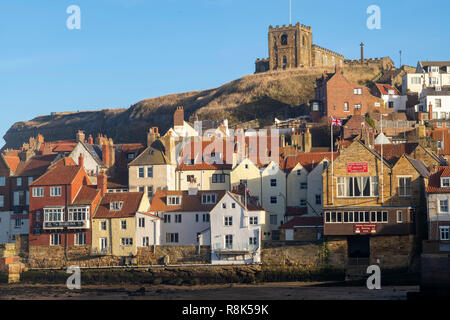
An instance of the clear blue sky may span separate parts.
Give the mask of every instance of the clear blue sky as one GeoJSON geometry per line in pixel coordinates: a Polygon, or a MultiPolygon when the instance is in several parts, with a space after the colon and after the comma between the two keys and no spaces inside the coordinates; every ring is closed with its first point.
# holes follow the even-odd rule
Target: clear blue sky
{"type": "MultiPolygon", "coordinates": [[[[269,25],[289,24],[289,0],[70,0],[15,0],[0,2],[0,105],[2,113],[0,119],[0,137],[15,122],[55,111],[69,111],[127,107],[143,99],[173,93],[211,88],[253,72],[255,58],[267,56],[267,33],[269,25]],[[66,29],[67,7],[74,4],[81,8],[81,30],[66,29]]],[[[361,40],[366,44],[365,57],[390,56],[399,64],[399,50],[403,49],[403,63],[415,66],[418,60],[448,60],[450,49],[448,17],[450,10],[450,2],[446,0],[415,1],[399,0],[343,0],[293,0],[292,21],[312,26],[314,43],[341,53],[347,58],[358,58],[361,40]],[[367,6],[377,4],[381,9],[381,30],[369,30],[366,26],[367,6]]]]}

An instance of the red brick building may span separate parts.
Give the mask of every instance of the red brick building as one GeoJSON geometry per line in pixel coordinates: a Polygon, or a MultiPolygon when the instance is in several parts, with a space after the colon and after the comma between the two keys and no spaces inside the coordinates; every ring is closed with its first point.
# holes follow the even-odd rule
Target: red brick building
{"type": "Polygon", "coordinates": [[[63,160],[59,161],[48,171],[30,185],[29,215],[30,229],[29,246],[91,246],[91,219],[100,201],[101,197],[106,191],[106,176],[98,176],[98,186],[92,186],[90,181],[83,167],[84,158],[80,157],[78,166],[63,160]]]}
{"type": "Polygon", "coordinates": [[[335,74],[328,74],[317,80],[317,85],[315,91],[315,99],[311,101],[311,117],[314,122],[318,122],[321,117],[346,119],[347,118],[354,115],[364,115],[372,110],[379,110],[385,112],[393,112],[384,108],[384,101],[380,98],[373,96],[368,88],[359,84],[353,83],[346,79],[343,72],[340,68],[336,68],[335,74]]]}

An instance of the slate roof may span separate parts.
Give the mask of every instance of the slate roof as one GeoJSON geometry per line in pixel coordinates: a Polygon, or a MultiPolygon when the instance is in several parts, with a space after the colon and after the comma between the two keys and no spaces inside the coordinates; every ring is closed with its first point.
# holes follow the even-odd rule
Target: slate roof
{"type": "Polygon", "coordinates": [[[135,159],[128,164],[128,166],[132,166],[153,165],[164,165],[169,164],[168,160],[162,151],[156,149],[152,147],[147,147],[143,152],[138,155],[135,159]]]}
{"type": "Polygon", "coordinates": [[[414,159],[406,155],[405,155],[406,157],[421,176],[428,179],[430,176],[430,172],[428,168],[424,163],[423,161],[414,159]]]}

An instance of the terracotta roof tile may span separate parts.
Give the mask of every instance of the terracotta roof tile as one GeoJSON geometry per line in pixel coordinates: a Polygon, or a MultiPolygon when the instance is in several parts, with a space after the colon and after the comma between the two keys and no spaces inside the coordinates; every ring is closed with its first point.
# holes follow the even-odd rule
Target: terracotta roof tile
{"type": "Polygon", "coordinates": [[[376,84],[376,86],[382,95],[389,95],[389,90],[392,90],[394,95],[400,95],[399,91],[393,86],[389,84],[376,84]]]}
{"type": "Polygon", "coordinates": [[[46,185],[67,185],[72,183],[72,182],[79,173],[82,168],[78,166],[67,166],[59,165],[54,167],[33,182],[31,185],[35,186],[46,185]]]}
{"type": "Polygon", "coordinates": [[[38,155],[34,156],[26,162],[20,162],[17,167],[15,174],[15,176],[39,176],[45,173],[49,167],[56,158],[58,154],[47,154],[45,155],[38,155]]]}
{"type": "MultiPolygon", "coordinates": [[[[289,172],[299,163],[310,173],[322,160],[326,158],[331,162],[331,153],[327,152],[298,152],[296,156],[289,156],[284,159],[281,164],[281,168],[286,172],[289,172]]],[[[333,158],[335,159],[339,156],[339,152],[333,152],[333,158]]]]}
{"type": "Polygon", "coordinates": [[[100,192],[101,191],[95,188],[96,187],[82,186],[79,192],[76,197],[71,204],[76,205],[87,205],[92,203],[100,192]]]}
{"type": "Polygon", "coordinates": [[[207,212],[211,211],[216,204],[201,204],[201,198],[203,194],[216,194],[216,203],[222,198],[226,191],[198,191],[198,195],[192,196],[188,195],[188,191],[165,191],[157,190],[153,198],[150,209],[151,212],[190,212],[194,211],[207,212]],[[180,196],[182,197],[180,205],[167,205],[167,196],[180,196]]]}
{"type": "Polygon", "coordinates": [[[428,186],[426,190],[427,193],[450,193],[450,188],[441,188],[441,186],[440,181],[441,177],[450,177],[450,169],[449,165],[444,167],[438,167],[437,171],[431,175],[429,181],[428,186]]]}
{"type": "Polygon", "coordinates": [[[120,218],[133,217],[138,210],[143,196],[142,192],[121,192],[117,193],[108,193],[104,195],[94,215],[94,218],[120,218]],[[118,211],[110,211],[110,202],[123,202],[122,209],[118,211]]]}
{"type": "Polygon", "coordinates": [[[20,162],[20,158],[17,156],[8,156],[4,155],[3,157],[8,166],[11,170],[12,174],[14,174],[20,162]]]}

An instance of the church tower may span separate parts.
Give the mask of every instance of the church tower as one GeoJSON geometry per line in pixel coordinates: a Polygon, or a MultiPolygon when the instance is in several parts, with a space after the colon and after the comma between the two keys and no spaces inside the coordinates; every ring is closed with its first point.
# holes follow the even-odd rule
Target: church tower
{"type": "Polygon", "coordinates": [[[303,67],[308,67],[312,66],[312,44],[313,40],[311,27],[302,25],[298,22],[295,26],[291,25],[287,26],[283,25],[282,27],[277,26],[275,27],[269,26],[268,42],[269,48],[269,70],[283,70],[291,68],[303,67]]]}

